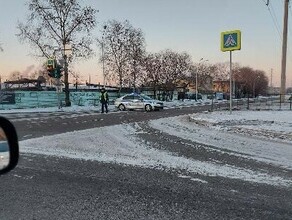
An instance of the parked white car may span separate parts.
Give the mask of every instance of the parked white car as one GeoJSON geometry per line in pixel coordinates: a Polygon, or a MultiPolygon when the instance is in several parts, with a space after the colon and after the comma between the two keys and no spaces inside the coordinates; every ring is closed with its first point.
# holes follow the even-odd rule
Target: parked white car
{"type": "Polygon", "coordinates": [[[151,98],[146,95],[142,94],[133,93],[129,94],[128,94],[116,99],[114,105],[115,103],[115,107],[119,109],[121,111],[128,110],[141,109],[147,111],[158,110],[163,109],[163,103],[157,100],[151,98]]]}

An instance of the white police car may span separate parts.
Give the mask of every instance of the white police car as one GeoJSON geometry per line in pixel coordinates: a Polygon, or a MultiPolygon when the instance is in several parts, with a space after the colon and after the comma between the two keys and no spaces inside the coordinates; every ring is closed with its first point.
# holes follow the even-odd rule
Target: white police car
{"type": "Polygon", "coordinates": [[[133,93],[129,94],[128,94],[116,99],[114,103],[116,108],[117,108],[121,111],[128,110],[134,110],[139,109],[144,110],[148,112],[154,110],[158,110],[163,109],[163,103],[157,100],[151,98],[146,95],[142,94],[133,93]]]}

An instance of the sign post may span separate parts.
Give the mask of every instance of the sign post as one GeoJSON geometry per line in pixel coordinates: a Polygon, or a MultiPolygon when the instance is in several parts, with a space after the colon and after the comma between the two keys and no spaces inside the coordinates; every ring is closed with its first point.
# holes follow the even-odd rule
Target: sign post
{"type": "Polygon", "coordinates": [[[221,32],[221,51],[223,52],[230,51],[230,84],[229,88],[230,92],[230,99],[229,97],[230,103],[230,115],[232,112],[232,71],[232,51],[241,49],[241,31],[239,30],[232,30],[234,31],[229,31],[221,32]]]}

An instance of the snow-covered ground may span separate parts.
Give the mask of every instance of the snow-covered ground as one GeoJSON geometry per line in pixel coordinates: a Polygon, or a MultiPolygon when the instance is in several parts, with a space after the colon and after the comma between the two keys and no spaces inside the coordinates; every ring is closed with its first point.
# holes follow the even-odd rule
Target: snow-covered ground
{"type": "MultiPolygon", "coordinates": [[[[231,114],[227,111],[221,112],[210,112],[195,114],[185,117],[175,117],[165,120],[161,119],[150,122],[151,126],[171,135],[178,136],[183,139],[201,143],[203,144],[218,147],[217,151],[226,153],[228,150],[230,155],[235,155],[244,158],[275,165],[282,168],[292,171],[292,140],[291,142],[292,131],[291,127],[292,115],[292,111],[236,111],[231,114]]],[[[251,177],[253,180],[250,179],[243,170],[239,169],[235,176],[231,177],[227,167],[222,166],[222,172],[226,172],[224,176],[234,178],[241,178],[245,180],[260,182],[265,182],[263,178],[264,174],[259,172],[251,177]]],[[[273,184],[289,183],[288,185],[292,186],[292,180],[285,181],[278,179],[273,184]]],[[[273,183],[272,176],[268,182],[273,183]]]]}
{"type": "MultiPolygon", "coordinates": [[[[190,173],[208,176],[217,176],[254,182],[282,186],[292,186],[292,179],[288,177],[276,176],[260,170],[256,170],[225,164],[209,161],[200,161],[184,157],[168,151],[159,150],[143,140],[137,135],[147,131],[140,128],[139,123],[131,123],[72,132],[20,141],[20,152],[27,153],[41,154],[78,159],[91,160],[109,163],[115,163],[138,166],[156,169],[185,170],[190,173]]],[[[222,152],[242,158],[254,160],[279,167],[292,172],[292,111],[234,111],[233,113],[216,111],[211,113],[205,113],[160,119],[151,121],[148,123],[152,128],[170,135],[177,136],[187,141],[204,144],[205,148],[210,147],[210,151],[222,152]]],[[[204,182],[204,180],[199,180],[195,178],[196,181],[204,182]]],[[[184,174],[178,176],[185,178],[184,174]]]]}
{"type": "MultiPolygon", "coordinates": [[[[66,107],[58,108],[58,107],[36,108],[15,109],[10,109],[0,110],[0,114],[19,113],[31,113],[52,112],[72,112],[93,111],[98,111],[102,108],[101,107],[100,105],[94,106],[80,106],[74,105],[70,107],[66,107]]],[[[185,101],[178,100],[174,100],[176,101],[167,102],[163,102],[164,104],[164,108],[166,109],[182,107],[188,106],[192,106],[209,104],[212,102],[209,100],[198,100],[198,103],[194,100],[183,100],[185,101]]],[[[114,111],[117,110],[114,105],[110,105],[108,106],[110,111],[114,111]]],[[[227,102],[225,101],[219,101],[222,102],[227,102]]]]}

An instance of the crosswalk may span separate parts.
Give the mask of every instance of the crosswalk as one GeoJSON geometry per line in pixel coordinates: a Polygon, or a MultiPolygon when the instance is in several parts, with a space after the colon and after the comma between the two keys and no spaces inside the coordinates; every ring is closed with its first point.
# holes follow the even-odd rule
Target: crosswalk
{"type": "Polygon", "coordinates": [[[43,112],[17,113],[4,113],[0,114],[0,116],[4,117],[12,121],[27,120],[37,119],[54,118],[71,118],[90,115],[100,114],[100,111],[98,110],[90,110],[88,111],[68,112],[43,112]]]}

